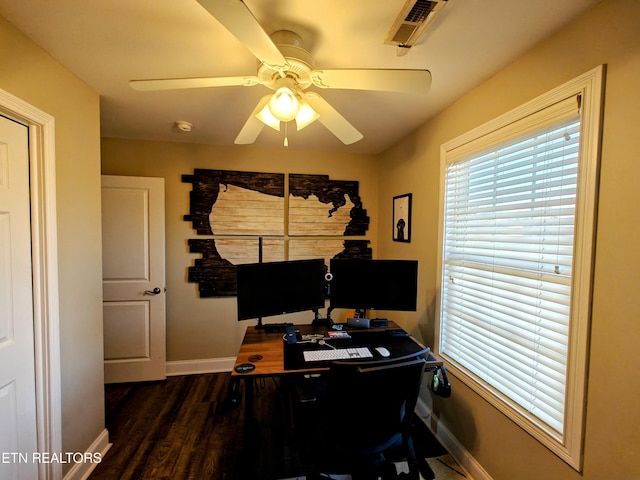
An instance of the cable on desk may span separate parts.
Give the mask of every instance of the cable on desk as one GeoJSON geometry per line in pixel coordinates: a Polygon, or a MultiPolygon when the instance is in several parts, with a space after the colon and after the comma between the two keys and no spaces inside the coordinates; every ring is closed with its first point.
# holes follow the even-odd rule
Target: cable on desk
{"type": "Polygon", "coordinates": [[[317,343],[320,345],[327,346],[335,350],[337,350],[338,349],[334,346],[328,343],[324,340],[319,340],[317,343]]]}
{"type": "MultiPolygon", "coordinates": [[[[324,338],[325,337],[321,334],[304,334],[306,335],[302,335],[302,339],[297,341],[296,343],[316,343],[324,338]]],[[[287,334],[283,335],[283,341],[287,341],[287,334]]]]}

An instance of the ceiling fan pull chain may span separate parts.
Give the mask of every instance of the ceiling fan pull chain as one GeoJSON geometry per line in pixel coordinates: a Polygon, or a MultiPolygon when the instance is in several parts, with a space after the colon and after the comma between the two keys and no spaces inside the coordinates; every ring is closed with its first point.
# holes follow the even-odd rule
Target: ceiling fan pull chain
{"type": "Polygon", "coordinates": [[[285,122],[285,131],[284,142],[284,146],[286,147],[290,146],[288,144],[288,122],[285,122]]]}

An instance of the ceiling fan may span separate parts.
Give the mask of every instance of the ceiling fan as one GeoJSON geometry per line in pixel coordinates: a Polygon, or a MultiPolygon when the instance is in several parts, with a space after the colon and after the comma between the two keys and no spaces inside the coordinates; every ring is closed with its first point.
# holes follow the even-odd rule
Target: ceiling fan
{"type": "MultiPolygon", "coordinates": [[[[236,144],[252,144],[266,125],[279,131],[282,121],[287,129],[288,122],[295,120],[297,130],[301,130],[316,120],[320,122],[346,145],[362,140],[363,135],[315,91],[304,91],[312,85],[321,89],[349,89],[424,94],[430,89],[431,77],[429,70],[357,69],[330,69],[316,70],[312,56],[303,48],[301,37],[292,31],[280,30],[269,36],[262,28],[246,5],[240,0],[196,0],[255,55],[260,62],[256,76],[241,76],[132,80],[129,86],[138,91],[164,90],[232,86],[250,86],[263,85],[275,91],[262,97],[235,140],[236,144]]],[[[289,143],[285,134],[285,146],[289,143]]]]}

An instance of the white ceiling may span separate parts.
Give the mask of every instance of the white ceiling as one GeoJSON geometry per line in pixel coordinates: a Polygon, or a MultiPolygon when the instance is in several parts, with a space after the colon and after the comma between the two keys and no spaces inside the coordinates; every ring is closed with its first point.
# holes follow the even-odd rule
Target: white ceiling
{"type": "MultiPolygon", "coordinates": [[[[1,14],[101,95],[101,124],[102,136],[224,145],[231,145],[260,98],[270,91],[263,86],[209,88],[177,91],[135,92],[127,85],[130,79],[254,75],[258,64],[252,54],[195,0],[0,0],[1,14]],[[180,119],[195,125],[190,133],[180,132],[174,125],[180,119]]],[[[244,0],[267,33],[286,28],[301,35],[318,68],[360,68],[429,69],[432,74],[432,85],[428,95],[329,90],[319,92],[365,136],[358,142],[346,147],[318,122],[299,132],[289,132],[289,148],[376,154],[388,148],[433,116],[599,0],[450,0],[421,41],[405,56],[396,56],[396,48],[382,42],[406,0],[244,0]]],[[[284,134],[265,127],[254,145],[281,148],[284,134]]]]}

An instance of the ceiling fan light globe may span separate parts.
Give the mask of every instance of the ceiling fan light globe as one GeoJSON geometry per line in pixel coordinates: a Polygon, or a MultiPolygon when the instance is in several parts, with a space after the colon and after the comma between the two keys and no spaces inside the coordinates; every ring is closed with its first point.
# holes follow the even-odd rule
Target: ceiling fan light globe
{"type": "Polygon", "coordinates": [[[296,121],[297,130],[300,131],[301,130],[318,119],[320,115],[307,103],[303,102],[300,107],[300,110],[298,114],[295,119],[296,121]]]}
{"type": "Polygon", "coordinates": [[[295,119],[300,110],[300,103],[293,91],[287,87],[282,87],[277,89],[275,93],[272,96],[269,102],[268,107],[274,117],[283,122],[288,122],[295,119]]]}
{"type": "Polygon", "coordinates": [[[280,130],[280,120],[278,119],[272,114],[268,103],[254,116],[268,126],[278,131],[280,130]]]}

